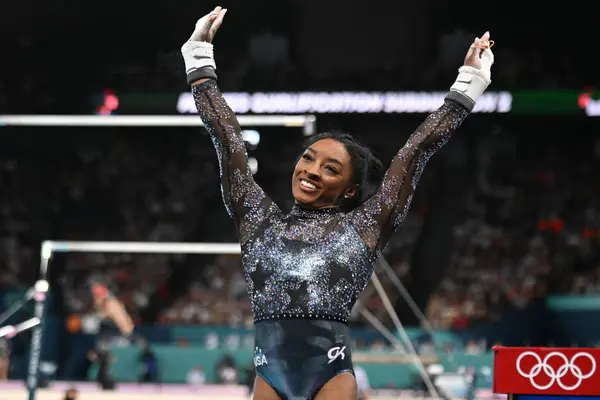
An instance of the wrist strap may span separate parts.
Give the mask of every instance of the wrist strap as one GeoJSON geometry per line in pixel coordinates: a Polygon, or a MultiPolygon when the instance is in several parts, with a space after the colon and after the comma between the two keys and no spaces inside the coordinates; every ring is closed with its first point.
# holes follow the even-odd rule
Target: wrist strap
{"type": "Polygon", "coordinates": [[[461,93],[475,103],[480,96],[486,89],[491,82],[491,81],[484,76],[479,69],[467,66],[459,67],[459,73],[456,80],[449,90],[461,93]]]}
{"type": "Polygon", "coordinates": [[[200,79],[207,78],[216,79],[216,65],[213,52],[213,46],[211,43],[196,41],[188,41],[182,46],[181,51],[184,59],[188,85],[200,79]]]}

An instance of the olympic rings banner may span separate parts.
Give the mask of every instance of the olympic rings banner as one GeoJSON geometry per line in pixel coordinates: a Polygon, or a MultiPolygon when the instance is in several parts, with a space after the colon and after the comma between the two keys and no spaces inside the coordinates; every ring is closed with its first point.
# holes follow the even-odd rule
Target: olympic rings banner
{"type": "Polygon", "coordinates": [[[600,395],[600,349],[556,348],[521,348],[495,347],[493,388],[495,393],[546,395],[595,396],[600,395]]]}

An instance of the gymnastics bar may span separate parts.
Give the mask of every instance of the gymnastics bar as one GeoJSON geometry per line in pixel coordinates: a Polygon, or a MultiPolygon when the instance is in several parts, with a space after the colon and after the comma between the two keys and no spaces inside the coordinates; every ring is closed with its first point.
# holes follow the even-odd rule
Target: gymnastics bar
{"type": "MultiPolygon", "coordinates": [[[[91,126],[117,126],[121,127],[162,126],[203,126],[201,119],[195,115],[0,115],[0,127],[5,126],[74,126],[78,127],[91,126]]],[[[278,126],[303,128],[306,136],[314,134],[316,130],[316,117],[312,115],[239,115],[237,118],[241,126],[278,126]]]]}
{"type": "Polygon", "coordinates": [[[241,254],[241,248],[239,244],[235,243],[195,243],[173,242],[123,242],[81,241],[45,241],[42,245],[42,258],[46,257],[49,259],[53,253],[84,252],[99,253],[145,253],[147,254],[160,253],[203,254],[241,254]]]}
{"type": "Polygon", "coordinates": [[[410,338],[407,333],[397,314],[378,277],[375,271],[373,272],[371,280],[384,306],[394,325],[405,344],[408,354],[412,360],[429,392],[431,398],[436,399],[440,398],[436,388],[427,372],[412,343],[410,338]]]}
{"type": "MultiPolygon", "coordinates": [[[[443,347],[437,338],[435,331],[431,323],[420,309],[408,291],[402,283],[399,277],[395,273],[392,268],[384,257],[380,255],[378,262],[378,264],[388,276],[389,280],[396,288],[402,297],[419,321],[419,325],[429,334],[435,349],[436,355],[438,356],[443,352],[443,347]]],[[[453,367],[458,367],[451,356],[449,361],[453,367]]]]}
{"type": "Polygon", "coordinates": [[[0,338],[6,337],[11,338],[17,334],[39,325],[41,321],[36,317],[35,317],[13,326],[12,325],[4,326],[0,327],[0,338]]]}

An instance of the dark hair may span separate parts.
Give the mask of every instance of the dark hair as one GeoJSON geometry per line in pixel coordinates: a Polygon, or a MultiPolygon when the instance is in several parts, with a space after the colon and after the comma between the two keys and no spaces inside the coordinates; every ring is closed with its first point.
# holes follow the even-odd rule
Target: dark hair
{"type": "Polygon", "coordinates": [[[332,139],[343,144],[351,159],[352,173],[352,184],[357,184],[357,190],[355,196],[348,198],[342,197],[337,205],[341,212],[348,212],[355,208],[374,195],[381,183],[385,172],[383,164],[380,160],[369,148],[358,141],[352,135],[342,132],[332,131],[314,135],[307,139],[304,149],[321,140],[326,139],[332,139]]]}

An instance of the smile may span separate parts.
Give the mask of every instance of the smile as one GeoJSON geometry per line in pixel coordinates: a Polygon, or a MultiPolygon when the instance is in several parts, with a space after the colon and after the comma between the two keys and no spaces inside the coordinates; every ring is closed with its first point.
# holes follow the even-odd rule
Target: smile
{"type": "Polygon", "coordinates": [[[318,189],[314,184],[306,180],[302,179],[300,179],[300,186],[305,189],[307,189],[310,191],[314,191],[318,189]]]}

